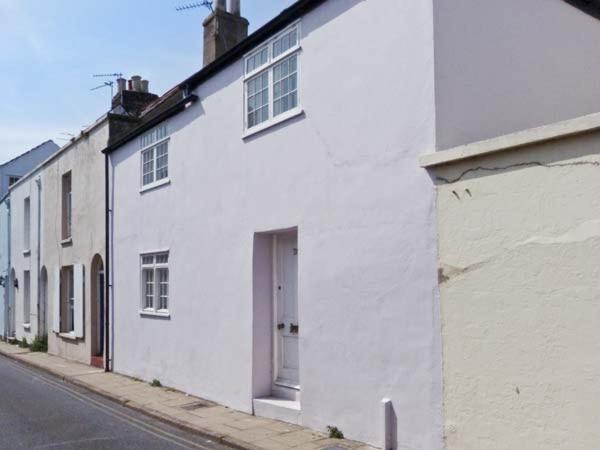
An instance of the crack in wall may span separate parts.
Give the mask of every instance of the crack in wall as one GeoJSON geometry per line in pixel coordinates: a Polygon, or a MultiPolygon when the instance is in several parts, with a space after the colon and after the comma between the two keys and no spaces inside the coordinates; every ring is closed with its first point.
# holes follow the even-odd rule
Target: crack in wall
{"type": "Polygon", "coordinates": [[[488,172],[493,172],[502,171],[514,168],[527,167],[537,167],[554,168],[559,167],[582,166],[600,166],[600,161],[578,161],[567,163],[546,164],[538,161],[534,161],[530,162],[525,162],[512,164],[504,166],[492,167],[479,166],[467,169],[458,176],[454,178],[450,179],[436,175],[436,180],[440,181],[446,184],[452,184],[462,180],[467,174],[481,171],[488,172]]]}

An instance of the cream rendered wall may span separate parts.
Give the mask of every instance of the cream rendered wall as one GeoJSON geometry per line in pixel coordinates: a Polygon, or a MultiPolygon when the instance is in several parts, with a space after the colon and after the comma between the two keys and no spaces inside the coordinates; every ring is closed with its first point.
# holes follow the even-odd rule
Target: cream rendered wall
{"type": "Polygon", "coordinates": [[[253,368],[253,328],[259,318],[253,318],[253,233],[298,227],[299,262],[300,365],[302,424],[318,429],[335,424],[349,437],[378,445],[382,426],[380,400],[388,396],[394,405],[393,432],[399,449],[441,449],[441,362],[437,298],[434,189],[427,174],[418,168],[418,155],[434,147],[432,10],[430,2],[330,0],[302,18],[299,94],[304,115],[243,141],[243,62],[239,60],[196,89],[200,102],[169,120],[169,185],[140,194],[140,158],[138,138],[112,154],[114,223],[114,370],[148,380],[155,378],[168,385],[251,413],[254,370],[271,370],[267,367],[253,368]],[[171,319],[140,317],[140,252],[169,248],[171,319]]]}
{"type": "Polygon", "coordinates": [[[438,196],[440,280],[443,344],[445,437],[447,450],[514,449],[543,450],[588,450],[599,447],[600,433],[598,422],[600,391],[600,304],[599,300],[600,284],[600,132],[523,148],[440,167],[438,171],[438,196]]]}
{"type": "Polygon", "coordinates": [[[38,248],[37,230],[38,220],[38,189],[36,180],[42,179],[40,173],[36,171],[18,182],[12,187],[10,195],[11,217],[11,266],[15,271],[15,275],[19,286],[14,290],[15,298],[13,302],[15,309],[15,337],[21,341],[24,337],[30,344],[37,334],[38,324],[37,298],[38,290],[37,275],[39,271],[37,260],[38,248]],[[30,312],[29,321],[30,327],[24,328],[24,299],[25,291],[24,274],[26,270],[30,271],[30,312]],[[30,200],[30,247],[25,249],[24,240],[24,201],[28,196],[30,200]]]}
{"type": "Polygon", "coordinates": [[[49,332],[48,343],[49,353],[56,354],[74,360],[89,364],[91,356],[91,340],[90,336],[91,324],[91,265],[94,255],[100,254],[105,261],[105,237],[104,214],[105,209],[104,190],[104,156],[100,151],[106,147],[108,140],[108,121],[104,119],[90,131],[88,137],[82,137],[68,149],[46,164],[43,171],[44,192],[43,255],[42,264],[46,266],[48,274],[48,324],[49,332]],[[52,314],[56,292],[55,268],[82,263],[84,267],[85,288],[84,293],[84,328],[85,338],[76,340],[63,337],[52,331],[52,314]],[[62,175],[72,171],[72,244],[62,245],[62,175]]]}

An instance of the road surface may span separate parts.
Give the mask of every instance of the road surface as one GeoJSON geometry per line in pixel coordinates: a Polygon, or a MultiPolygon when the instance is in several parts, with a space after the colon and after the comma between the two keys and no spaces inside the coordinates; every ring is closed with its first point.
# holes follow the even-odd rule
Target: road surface
{"type": "Polygon", "coordinates": [[[0,355],[0,449],[200,449],[229,450],[229,447],[217,444],[207,439],[178,429],[117,404],[79,387],[65,383],[59,379],[21,364],[0,355]]]}

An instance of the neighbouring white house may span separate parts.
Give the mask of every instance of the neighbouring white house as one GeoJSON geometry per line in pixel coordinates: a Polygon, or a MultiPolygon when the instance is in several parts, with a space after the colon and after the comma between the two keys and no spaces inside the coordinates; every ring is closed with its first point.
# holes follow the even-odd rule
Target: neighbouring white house
{"type": "Polygon", "coordinates": [[[172,105],[142,119],[143,125],[110,147],[111,277],[114,311],[113,370],[147,380],[158,379],[164,384],[244,411],[324,430],[328,425],[337,426],[349,438],[393,448],[442,449],[441,384],[441,354],[438,309],[435,225],[435,190],[427,173],[418,167],[418,156],[435,146],[433,19],[432,2],[367,1],[355,0],[301,1],[223,54],[213,50],[223,36],[234,35],[247,24],[234,3],[228,12],[221,1],[205,23],[205,54],[218,56],[205,58],[205,67],[179,86],[183,93],[172,105]]]}
{"type": "Polygon", "coordinates": [[[13,338],[15,334],[15,309],[14,296],[9,295],[16,292],[10,277],[11,263],[10,255],[11,235],[10,194],[9,189],[23,176],[52,154],[57,151],[58,147],[53,141],[49,140],[14,158],[0,166],[0,336],[5,339],[13,338]]]}

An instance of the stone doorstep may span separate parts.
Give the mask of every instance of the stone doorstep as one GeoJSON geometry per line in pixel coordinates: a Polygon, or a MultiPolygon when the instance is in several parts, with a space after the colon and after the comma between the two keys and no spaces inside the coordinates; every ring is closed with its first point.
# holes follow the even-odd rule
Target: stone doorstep
{"type": "MultiPolygon", "coordinates": [[[[60,357],[51,355],[23,357],[23,353],[11,353],[3,347],[9,344],[0,343],[0,353],[8,357],[55,375],[72,384],[89,390],[148,416],[158,419],[184,430],[202,435],[208,438],[240,450],[280,450],[293,448],[298,450],[321,449],[330,446],[351,449],[374,450],[374,448],[354,441],[329,439],[323,434],[299,426],[253,416],[218,405],[201,408],[196,411],[186,411],[180,407],[201,399],[176,391],[165,391],[174,396],[169,399],[159,400],[154,395],[154,401],[146,402],[141,391],[150,394],[145,388],[150,387],[142,382],[134,382],[127,377],[116,374],[90,370],[77,374],[68,374],[68,368],[74,365],[87,367],[83,364],[66,362],[60,357]],[[107,374],[107,381],[100,382],[85,375],[100,374],[107,374]],[[127,390],[134,391],[134,395],[127,395],[127,390]],[[35,359],[46,360],[42,362],[35,359]]],[[[162,394],[164,388],[151,388],[159,390],[162,394]]]]}

